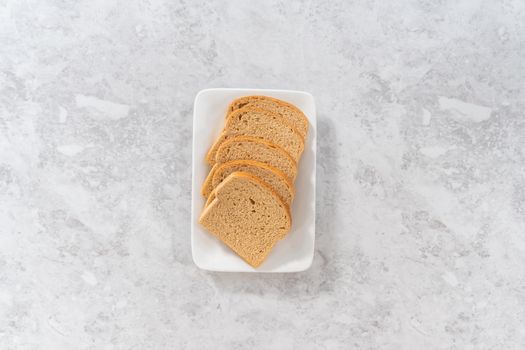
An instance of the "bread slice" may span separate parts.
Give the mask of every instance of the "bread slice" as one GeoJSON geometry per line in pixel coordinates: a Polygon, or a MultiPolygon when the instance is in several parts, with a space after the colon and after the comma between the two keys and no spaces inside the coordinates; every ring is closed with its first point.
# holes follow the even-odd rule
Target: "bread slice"
{"type": "Polygon", "coordinates": [[[220,164],[216,164],[212,179],[212,188],[216,188],[227,177],[234,172],[245,172],[256,176],[262,180],[271,187],[284,203],[285,202],[289,207],[294,197],[294,192],[293,185],[289,182],[284,174],[279,170],[264,163],[251,160],[236,160],[220,164]]]}
{"type": "Polygon", "coordinates": [[[232,137],[241,135],[254,137],[263,139],[274,143],[286,150],[297,163],[304,149],[304,143],[302,138],[298,132],[280,116],[278,114],[256,107],[245,107],[232,112],[228,117],[223,132],[212,146],[207,155],[207,160],[211,166],[214,164],[217,150],[224,141],[232,137]]]}
{"type": "Polygon", "coordinates": [[[233,172],[213,192],[213,199],[203,211],[199,220],[201,225],[227,245],[250,265],[257,268],[266,258],[278,240],[286,236],[291,226],[291,217],[286,204],[282,202],[269,186],[257,177],[247,173],[239,172],[233,172]]]}
{"type": "Polygon", "coordinates": [[[216,163],[225,163],[234,160],[252,160],[265,163],[279,170],[286,175],[289,182],[293,183],[297,173],[297,165],[293,158],[282,148],[270,142],[252,137],[246,136],[236,136],[223,142],[218,149],[216,155],[216,163]]]}
{"type": "Polygon", "coordinates": [[[282,116],[287,121],[297,130],[304,140],[308,132],[308,120],[302,111],[295,106],[287,102],[274,98],[266,96],[245,96],[235,100],[229,105],[227,113],[229,113],[247,106],[253,106],[265,109],[276,113],[282,116]]]}

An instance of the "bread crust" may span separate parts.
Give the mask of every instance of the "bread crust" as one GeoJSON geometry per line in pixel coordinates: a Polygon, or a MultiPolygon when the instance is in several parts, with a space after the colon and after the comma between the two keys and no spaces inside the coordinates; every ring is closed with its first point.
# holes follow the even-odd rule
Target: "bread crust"
{"type": "Polygon", "coordinates": [[[202,185],[201,190],[201,195],[206,198],[208,198],[213,189],[213,187],[212,182],[214,173],[218,166],[218,164],[215,164],[211,169],[202,185]]]}

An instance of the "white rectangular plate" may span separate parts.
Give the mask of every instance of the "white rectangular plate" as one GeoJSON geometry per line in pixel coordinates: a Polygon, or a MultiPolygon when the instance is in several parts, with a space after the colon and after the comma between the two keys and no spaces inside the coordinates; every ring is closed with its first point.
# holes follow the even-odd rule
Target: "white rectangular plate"
{"type": "Polygon", "coordinates": [[[316,146],[316,118],[315,101],[311,94],[299,91],[255,89],[237,89],[218,88],[202,90],[195,97],[193,124],[192,194],[191,235],[192,256],[196,265],[204,270],[239,272],[295,272],[307,270],[311,265],[314,253],[315,229],[316,146]],[[278,242],[264,263],[256,269],[247,264],[228,247],[199,225],[198,221],[206,200],[200,194],[201,187],[210,169],[205,160],[206,153],[223,128],[227,107],[232,100],[246,95],[264,95],[274,97],[292,103],[304,112],[310,123],[308,135],[303,155],[299,163],[298,174],[295,183],[296,194],[292,207],[292,228],[288,235],[282,240],[278,242]]]}

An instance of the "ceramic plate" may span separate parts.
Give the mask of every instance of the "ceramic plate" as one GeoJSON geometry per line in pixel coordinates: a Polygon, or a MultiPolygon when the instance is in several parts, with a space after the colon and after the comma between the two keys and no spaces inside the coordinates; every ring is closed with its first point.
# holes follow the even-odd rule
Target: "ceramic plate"
{"type": "Polygon", "coordinates": [[[316,175],[316,120],[315,101],[311,94],[299,91],[255,89],[237,89],[217,88],[202,90],[197,94],[194,105],[193,128],[192,191],[191,238],[193,260],[197,266],[205,270],[239,272],[296,272],[308,269],[311,265],[314,252],[315,230],[315,197],[316,175]],[[253,268],[236,255],[232,250],[199,225],[198,220],[206,201],[199,192],[210,169],[205,160],[206,153],[223,128],[227,106],[233,99],[247,95],[264,95],[274,97],[292,103],[303,111],[309,120],[310,124],[304,151],[298,166],[298,173],[295,183],[296,195],[291,209],[292,217],[292,228],[288,235],[282,240],[278,242],[263,264],[257,268],[253,268]]]}

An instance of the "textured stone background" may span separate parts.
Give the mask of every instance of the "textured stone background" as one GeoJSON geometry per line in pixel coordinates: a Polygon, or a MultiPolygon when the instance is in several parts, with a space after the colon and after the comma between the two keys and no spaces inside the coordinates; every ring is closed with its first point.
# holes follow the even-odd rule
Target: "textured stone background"
{"type": "Polygon", "coordinates": [[[26,1],[0,1],[0,349],[412,349],[523,349],[525,345],[525,96],[525,3],[521,1],[159,1],[26,1]],[[319,119],[316,252],[312,268],[308,272],[285,275],[227,274],[199,271],[192,262],[189,236],[190,166],[193,98],[200,89],[212,87],[247,87],[297,89],[311,92],[317,101],[319,119]]]}

